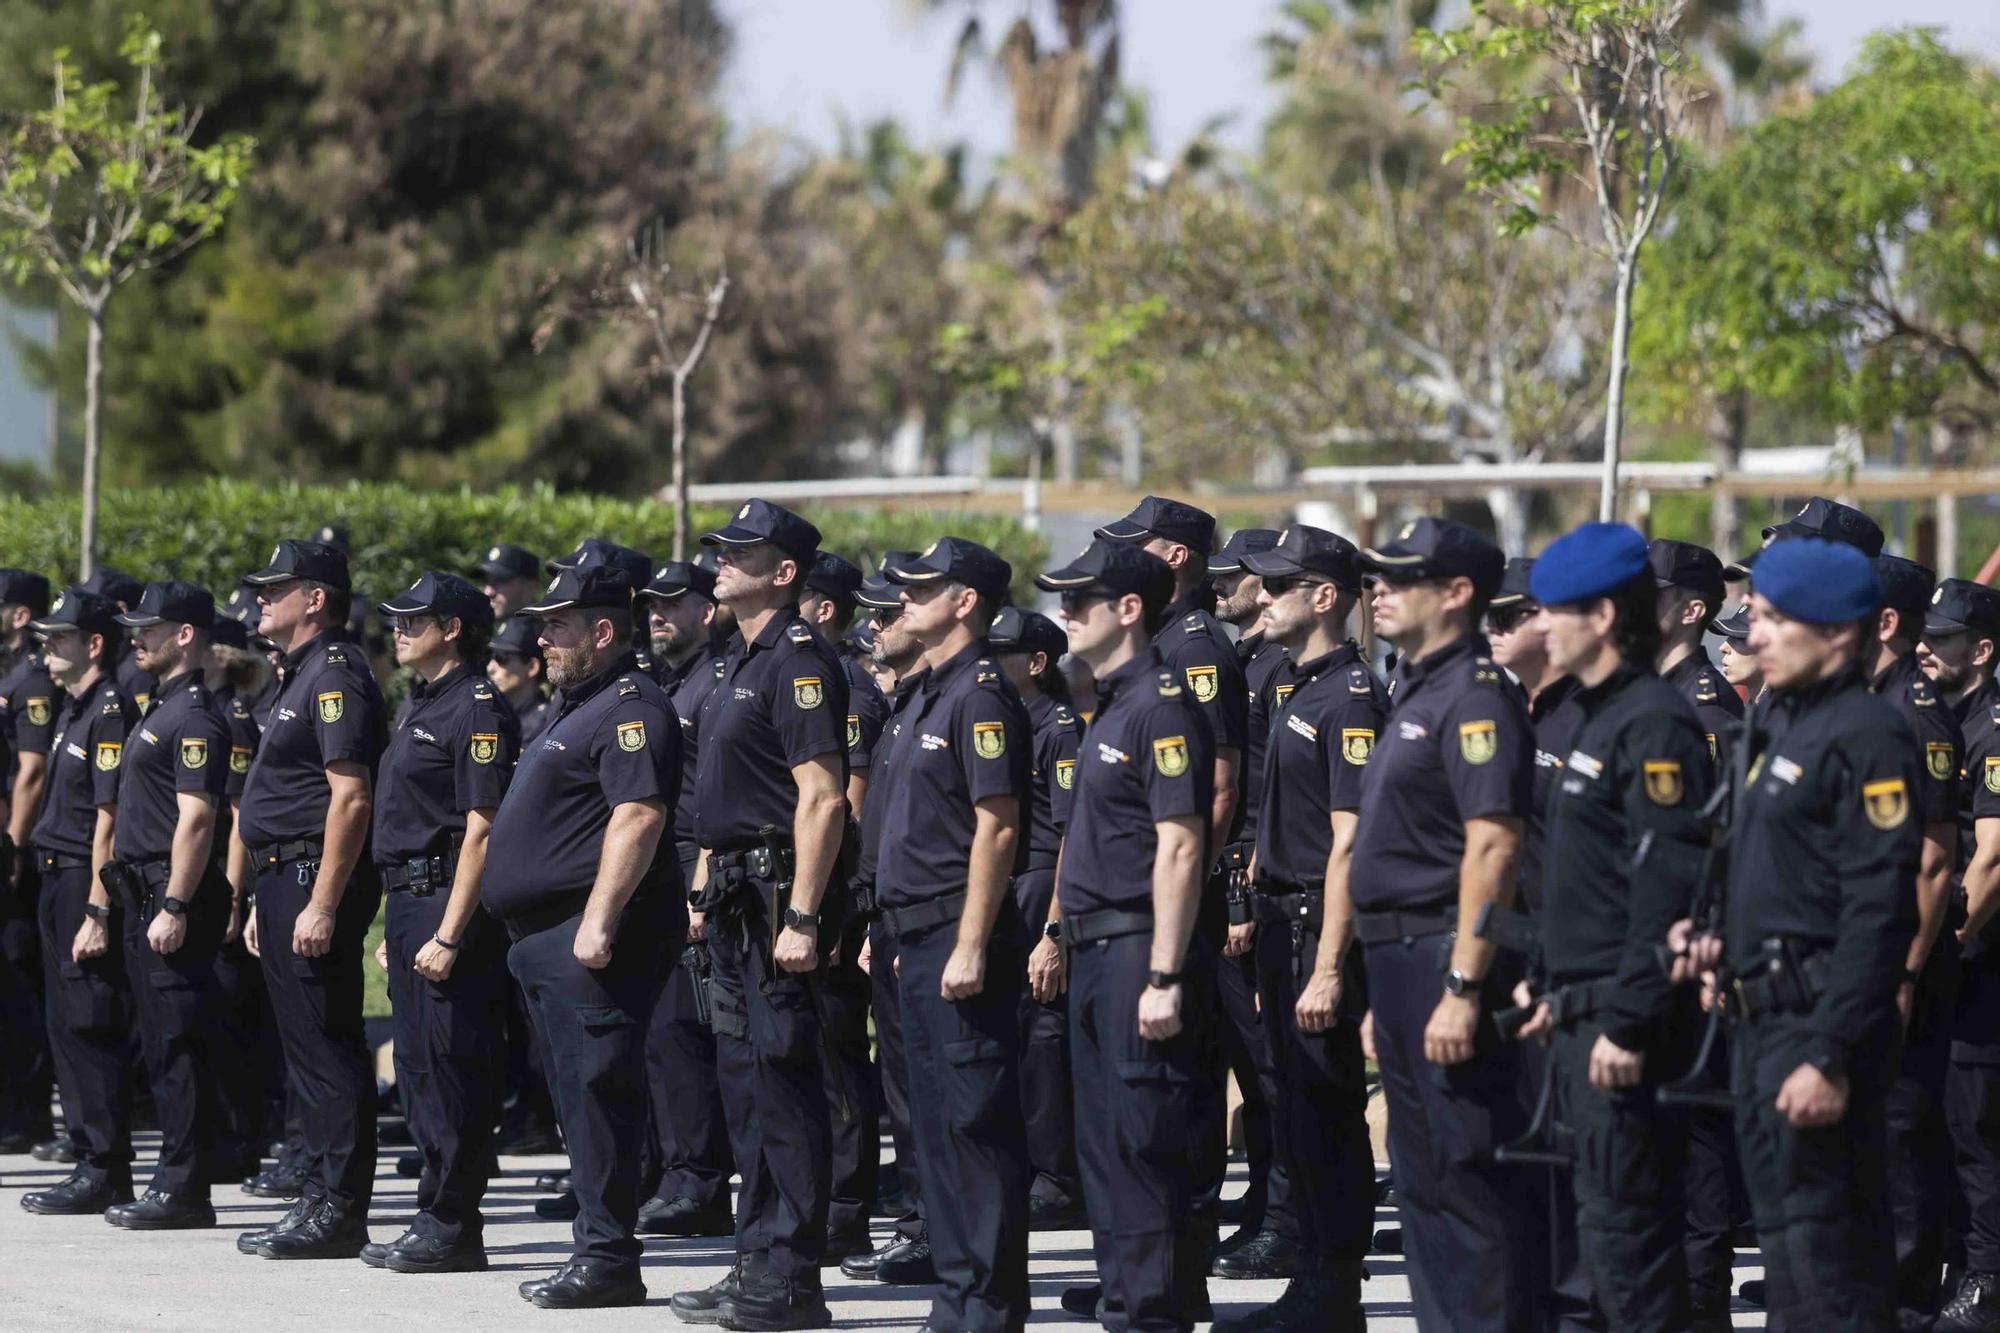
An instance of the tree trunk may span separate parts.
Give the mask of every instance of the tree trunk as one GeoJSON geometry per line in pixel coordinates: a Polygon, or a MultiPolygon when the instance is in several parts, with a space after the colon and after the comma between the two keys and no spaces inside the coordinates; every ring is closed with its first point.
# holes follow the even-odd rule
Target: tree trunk
{"type": "Polygon", "coordinates": [[[676,562],[687,560],[688,538],[691,519],[686,451],[685,391],[686,374],[675,372],[672,385],[672,402],[673,424],[671,468],[671,484],[674,508],[674,526],[673,558],[676,562]]]}
{"type": "Polygon", "coordinates": [[[1486,500],[1494,521],[1497,541],[1503,551],[1511,555],[1526,555],[1528,532],[1528,519],[1523,496],[1520,490],[1512,486],[1494,486],[1486,489],[1486,500]]]}
{"type": "MultiPolygon", "coordinates": [[[[1746,390],[1734,390],[1710,402],[1707,434],[1712,462],[1719,472],[1727,473],[1739,470],[1746,441],[1749,399],[1746,390]]],[[[1741,530],[1740,504],[1734,492],[1717,492],[1712,500],[1711,531],[1712,550],[1727,564],[1740,550],[1741,530]]]]}
{"type": "Polygon", "coordinates": [[[82,504],[79,581],[88,580],[94,573],[101,441],[104,306],[101,302],[84,310],[88,319],[85,376],[84,452],[82,472],[82,504]]]}
{"type": "Polygon", "coordinates": [[[1636,269],[1636,259],[1630,255],[1620,257],[1618,265],[1610,361],[1599,513],[1599,521],[1610,522],[1616,519],[1623,409],[1630,329],[1630,312],[1636,269]]]}

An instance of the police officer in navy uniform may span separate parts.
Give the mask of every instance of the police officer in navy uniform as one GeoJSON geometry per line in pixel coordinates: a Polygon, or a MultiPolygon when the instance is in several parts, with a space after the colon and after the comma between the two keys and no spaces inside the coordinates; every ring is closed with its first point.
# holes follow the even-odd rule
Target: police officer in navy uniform
{"type": "Polygon", "coordinates": [[[0,730],[6,733],[8,755],[0,774],[4,789],[5,822],[0,827],[0,845],[9,849],[0,868],[0,1055],[10,1076],[0,1083],[0,1154],[34,1150],[41,1160],[74,1160],[67,1141],[56,1142],[49,1108],[54,1081],[46,1011],[47,985],[39,929],[40,868],[29,837],[39,811],[56,724],[56,689],[30,633],[29,622],[47,612],[50,592],[46,577],[20,569],[0,569],[0,644],[8,663],[0,672],[0,730]]]}
{"type": "MultiPolygon", "coordinates": [[[[1733,983],[1733,1081],[1738,1147],[1766,1265],[1766,1308],[1792,1328],[1895,1328],[1895,1240],[1887,1199],[1885,1105],[1900,1025],[1897,996],[1917,918],[1916,883],[1923,833],[1916,805],[1923,764],[1913,733],[1890,702],[1868,691],[1863,663],[1882,596],[1869,559],[1844,544],[1798,537],[1766,548],[1753,567],[1751,646],[1762,662],[1771,696],[1758,719],[1748,785],[1733,816],[1724,946],[1733,983]]],[[[1712,964],[1718,952],[1711,941],[1690,941],[1692,923],[1682,921],[1669,936],[1687,970],[1712,964]]]]}
{"type": "Polygon", "coordinates": [[[1945,1095],[1945,1112],[1957,1161],[1956,1180],[1966,1202],[1964,1278],[1955,1291],[1944,1291],[1945,1304],[1934,1326],[1945,1333],[1975,1333],[2000,1329],[2000,971],[1996,971],[1994,949],[2000,933],[1992,924],[2000,907],[2000,689],[1994,682],[1996,645],[2000,645],[2000,592],[1966,579],[1941,580],[1927,612],[1921,649],[1925,670],[1960,724],[1964,743],[1959,819],[1960,858],[1963,865],[1966,918],[1956,934],[1962,952],[1945,1095]]]}
{"type": "Polygon", "coordinates": [[[473,570],[480,578],[482,592],[489,600],[496,624],[503,624],[536,598],[542,587],[543,562],[539,556],[519,545],[501,542],[489,548],[473,570]]]}
{"type": "Polygon", "coordinates": [[[1210,1074],[1209,1054],[1197,1040],[1193,1017],[1213,1002],[1215,952],[1195,944],[1196,919],[1210,868],[1208,841],[1214,811],[1215,739],[1183,671],[1170,668],[1156,643],[1174,593],[1173,570],[1135,543],[1100,539],[1071,563],[1037,577],[1038,587],[1061,594],[1071,652],[1088,664],[1098,684],[1096,708],[1083,739],[1056,897],[1067,960],[1079,1159],[1101,1288],[1066,1291],[1064,1307],[1133,1330],[1186,1330],[1210,1314],[1204,1286],[1209,1254],[1200,1229],[1188,1223],[1198,1187],[1195,1138],[1207,1129],[1190,1115],[1210,1074]]]}
{"type": "Polygon", "coordinates": [[[510,933],[509,966],[526,993],[549,1052],[550,1081],[570,1158],[577,1207],[571,1257],[549,1278],[521,1283],[522,1298],[547,1309],[639,1305],[646,1299],[635,1232],[640,1192],[636,1170],[646,1137],[644,1037],[685,932],[685,911],[671,828],[681,775],[679,725],[665,691],[637,667],[630,647],[633,587],[625,570],[608,564],[565,570],[525,612],[542,620],[541,642],[555,686],[554,719],[522,760],[496,817],[489,843],[482,902],[510,933]]]}
{"type": "Polygon", "coordinates": [[[363,947],[380,901],[380,884],[367,853],[374,775],[385,733],[384,703],[360,648],[345,635],[352,603],[347,560],[322,542],[280,541],[268,566],[248,576],[262,611],[258,630],[284,650],[284,682],[245,784],[236,826],[255,873],[251,947],[258,952],[303,1119],[304,1183],[298,1202],[276,1225],[240,1235],[238,1249],[273,1259],[353,1258],[368,1241],[366,1223],[376,1164],[375,1081],[361,1017],[363,947]]]}
{"type": "MultiPolygon", "coordinates": [[[[1047,616],[1017,607],[1002,607],[988,633],[988,643],[1004,673],[1025,701],[1033,733],[1031,785],[1024,823],[1027,851],[1025,866],[1013,881],[1012,919],[1046,961],[1061,945],[1046,934],[1061,842],[1073,803],[1077,753],[1083,726],[1072,707],[1058,661],[1067,649],[1067,635],[1047,616]]],[[[1029,985],[1020,999],[1020,1082],[1028,1158],[1033,1177],[1028,1202],[1029,1230],[1071,1229],[1086,1223],[1077,1163],[1066,994],[1057,992],[1043,999],[1029,985]]]]}
{"type": "Polygon", "coordinates": [[[831,1148],[824,1020],[822,914],[839,905],[835,889],[846,825],[848,675],[830,644],[798,614],[798,599],[821,537],[812,524],[776,505],[753,499],[727,525],[701,539],[718,554],[717,599],[734,613],[740,637],[702,715],[697,787],[698,836],[706,855],[697,897],[713,959],[712,1006],[722,1092],[741,1181],[737,1212],[737,1264],[719,1284],[673,1297],[677,1314],[734,1328],[809,1328],[829,1325],[819,1272],[826,1239],[831,1148]]]}
{"type": "Polygon", "coordinates": [[[499,1113],[504,940],[500,928],[479,906],[492,826],[519,755],[519,722],[482,672],[494,613],[484,593],[458,576],[427,571],[405,592],[376,607],[390,628],[398,664],[415,676],[379,767],[379,807],[372,848],[387,900],[386,940],[399,1092],[421,1162],[414,1219],[399,1240],[362,1250],[363,1262],[401,1272],[484,1271],[486,1264],[480,1203],[494,1169],[493,1128],[499,1113]]]}
{"type": "Polygon", "coordinates": [[[1596,1299],[1611,1328],[1677,1330],[1695,1326],[1683,1241],[1682,1158],[1688,1141],[1682,1115],[1657,1103],[1657,1087],[1686,1068],[1688,1025],[1654,950],[1674,921],[1687,913],[1702,876],[1709,833],[1700,815],[1711,787],[1711,761],[1701,722],[1675,685],[1654,672],[1665,614],[1644,537],[1626,525],[1592,522],[1553,543],[1538,560],[1532,580],[1551,658],[1578,681],[1585,718],[1546,810],[1545,888],[1539,921],[1548,993],[1523,1035],[1549,1035],[1558,1112],[1575,1135],[1572,1155],[1577,1235],[1596,1299]]]}
{"type": "Polygon", "coordinates": [[[1285,695],[1273,698],[1273,722],[1263,758],[1255,865],[1258,994],[1275,1049],[1279,1092],[1275,1115],[1280,1158],[1296,1188],[1301,1250],[1299,1272],[1277,1304],[1218,1328],[1245,1330],[1360,1330],[1364,1324],[1360,1292],[1373,1218],[1373,1155],[1366,1118],[1367,1082],[1359,1032],[1367,985],[1355,973],[1348,877],[1363,775],[1379,738],[1388,697],[1345,631],[1362,589],[1358,553],[1348,540],[1323,529],[1294,524],[1271,550],[1246,554],[1245,566],[1261,583],[1262,626],[1291,659],[1285,695]]]}
{"type": "Polygon", "coordinates": [[[213,854],[225,796],[227,729],[202,679],[215,612],[212,595],[191,583],[151,583],[118,622],[131,629],[138,665],[159,683],[122,757],[115,839],[115,903],[124,931],[124,954],[162,1138],[156,1173],[142,1199],[107,1209],[107,1222],[136,1231],[214,1226],[215,1214],[209,1200],[210,1168],[225,1125],[219,1095],[224,1071],[245,1056],[223,1040],[228,1033],[214,961],[233,907],[222,863],[213,854]]]}
{"type": "Polygon", "coordinates": [[[546,671],[538,641],[538,629],[532,618],[514,615],[499,623],[490,640],[486,676],[514,711],[525,747],[533,742],[547,723],[549,699],[542,689],[546,671]]]}
{"type": "MultiPolygon", "coordinates": [[[[77,591],[103,596],[114,602],[119,612],[128,612],[143,594],[144,584],[134,576],[109,567],[99,566],[88,579],[75,586],[77,591]]],[[[120,688],[139,710],[145,710],[157,681],[137,661],[129,641],[122,638],[114,648],[116,660],[115,676],[120,688]]]]}
{"type": "Polygon", "coordinates": [[[939,1285],[927,1327],[943,1330],[1019,1330],[1029,1314],[1027,1201],[1030,1183],[1018,1077],[1020,999],[1031,938],[1010,908],[1012,880],[1027,855],[1021,825],[1031,790],[1032,732],[1025,705],[989,650],[985,633],[1012,580],[1010,565],[984,546],[947,535],[914,560],[889,566],[885,575],[902,586],[903,624],[924,649],[925,675],[904,715],[907,727],[881,836],[897,853],[878,862],[878,898],[885,925],[897,941],[898,978],[916,1154],[939,1285]]]}
{"type": "Polygon", "coordinates": [[[130,1118],[132,1091],[127,1046],[132,1002],[123,956],[125,943],[99,870],[112,857],[119,770],[137,711],[109,675],[119,634],[116,602],[70,589],[31,625],[42,641],[44,663],[62,691],[44,797],[31,839],[42,877],[41,942],[47,969],[49,1033],[64,1114],[77,1162],[71,1177],[48,1190],[29,1193],[20,1200],[26,1211],[49,1214],[95,1214],[132,1199],[130,1118]]]}
{"type": "Polygon", "coordinates": [[[1534,768],[1533,727],[1520,693],[1490,656],[1477,627],[1504,574],[1504,557],[1488,539],[1454,521],[1424,518],[1405,525],[1393,541],[1363,554],[1375,578],[1374,627],[1403,654],[1390,688],[1392,709],[1367,770],[1348,886],[1367,969],[1373,1041],[1389,1106],[1390,1146],[1416,1313],[1423,1327],[1516,1330],[1536,1327],[1544,1315],[1543,1214],[1539,1181],[1491,1161],[1492,1149],[1516,1138],[1526,1127],[1518,1052],[1482,1016],[1508,994],[1517,969],[1474,929],[1484,907],[1512,905],[1534,768]]]}
{"type": "Polygon", "coordinates": [[[1530,913],[1539,912],[1541,900],[1542,814],[1583,719],[1582,707],[1576,702],[1577,681],[1550,662],[1540,604],[1533,599],[1530,582],[1536,561],[1530,557],[1508,558],[1499,591],[1489,602],[1485,622],[1492,658],[1513,676],[1525,694],[1535,733],[1535,768],[1532,809],[1522,855],[1520,877],[1522,898],[1530,913]]]}

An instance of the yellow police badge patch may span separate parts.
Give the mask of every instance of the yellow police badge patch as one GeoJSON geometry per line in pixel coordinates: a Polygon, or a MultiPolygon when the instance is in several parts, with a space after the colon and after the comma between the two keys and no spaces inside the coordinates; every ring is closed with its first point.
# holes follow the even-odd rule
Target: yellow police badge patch
{"type": "Polygon", "coordinates": [[[1862,790],[1865,813],[1870,823],[1879,830],[1891,830],[1899,827],[1906,821],[1908,813],[1908,799],[1906,785],[1902,778],[1880,780],[1864,784],[1862,790]]]}
{"type": "Polygon", "coordinates": [[[1156,767],[1163,776],[1176,779],[1188,771],[1190,761],[1185,739],[1182,735],[1155,739],[1153,746],[1156,767]]]}
{"type": "Polygon", "coordinates": [[[825,698],[823,682],[819,676],[794,678],[793,683],[795,704],[802,710],[812,710],[821,706],[825,698]]]}
{"type": "Polygon", "coordinates": [[[317,699],[319,717],[323,723],[331,724],[339,721],[344,715],[344,691],[331,691],[318,694],[317,699]]]}
{"type": "Polygon", "coordinates": [[[1468,764],[1479,765],[1489,762],[1497,753],[1497,725],[1491,719],[1462,723],[1459,728],[1459,745],[1462,757],[1468,764]]]}
{"type": "Polygon", "coordinates": [[[98,742],[96,748],[96,768],[102,771],[115,771],[119,766],[122,753],[122,742],[98,742]]]}
{"type": "Polygon", "coordinates": [[[1987,791],[1993,794],[2000,794],[2000,755],[1986,757],[1984,775],[1984,784],[1987,791]]]}
{"type": "Polygon", "coordinates": [[[642,719],[618,724],[617,737],[620,748],[628,752],[637,752],[644,749],[647,743],[645,724],[642,719]]]}
{"type": "Polygon", "coordinates": [[[1219,690],[1217,668],[1213,666],[1193,666],[1187,668],[1185,673],[1190,687],[1197,701],[1205,704],[1214,700],[1219,690]]]}
{"type": "Polygon", "coordinates": [[[180,760],[183,767],[192,770],[205,768],[208,757],[208,741],[204,738],[183,738],[180,748],[180,760]]]}
{"type": "Polygon", "coordinates": [[[1955,771],[1956,765],[1953,745],[1949,742],[1926,742],[1927,771],[1933,778],[1941,781],[1949,779],[1955,771]]]}
{"type": "Polygon", "coordinates": [[[861,741],[861,729],[859,715],[849,714],[846,718],[846,748],[852,750],[858,747],[861,741]]]}
{"type": "Polygon", "coordinates": [[[490,765],[497,758],[500,737],[498,733],[473,733],[470,738],[469,749],[470,758],[477,764],[490,765]]]}
{"type": "Polygon", "coordinates": [[[47,726],[52,718],[51,700],[47,697],[31,697],[26,700],[26,716],[30,724],[36,726],[47,726]]]}
{"type": "Polygon", "coordinates": [[[248,747],[232,747],[230,758],[230,768],[233,773],[241,775],[248,772],[251,764],[252,752],[248,747]]]}
{"type": "Polygon", "coordinates": [[[974,749],[981,758],[996,759],[1004,755],[1006,747],[1005,726],[1000,722],[976,722],[973,729],[974,749]]]}
{"type": "Polygon", "coordinates": [[[1658,805],[1665,807],[1678,806],[1685,796],[1684,779],[1681,764],[1674,760],[1648,760],[1643,762],[1644,785],[1648,798],[1658,805]]]}
{"type": "Polygon", "coordinates": [[[1056,761],[1055,774],[1057,785],[1064,790],[1073,790],[1076,764],[1074,760],[1065,759],[1056,761]]]}
{"type": "Polygon", "coordinates": [[[1375,744],[1376,734],[1373,729],[1342,729],[1342,758],[1352,765],[1361,766],[1368,762],[1375,744]]]}

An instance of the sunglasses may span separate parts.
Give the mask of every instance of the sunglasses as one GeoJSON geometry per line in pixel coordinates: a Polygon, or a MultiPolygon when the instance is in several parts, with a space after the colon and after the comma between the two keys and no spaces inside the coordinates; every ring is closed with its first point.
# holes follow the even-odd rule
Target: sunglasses
{"type": "Polygon", "coordinates": [[[1488,613],[1487,624],[1490,631],[1505,634],[1512,633],[1540,611],[1538,606],[1514,606],[1488,613]]]}
{"type": "Polygon", "coordinates": [[[1273,598],[1281,597],[1298,588],[1311,588],[1326,584],[1331,581],[1302,574],[1297,575],[1268,575],[1263,577],[1262,582],[1265,591],[1273,598]]]}
{"type": "Polygon", "coordinates": [[[394,616],[390,618],[390,626],[393,633],[402,637],[411,638],[417,637],[438,621],[438,617],[426,614],[422,615],[394,616]]]}
{"type": "Polygon", "coordinates": [[[1064,615],[1073,617],[1084,608],[1094,603],[1113,600],[1110,595],[1102,591],[1085,589],[1060,593],[1059,603],[1064,615]]]}
{"type": "Polygon", "coordinates": [[[904,613],[901,605],[890,607],[880,607],[872,608],[872,620],[877,625],[886,625],[898,619],[904,613]]]}

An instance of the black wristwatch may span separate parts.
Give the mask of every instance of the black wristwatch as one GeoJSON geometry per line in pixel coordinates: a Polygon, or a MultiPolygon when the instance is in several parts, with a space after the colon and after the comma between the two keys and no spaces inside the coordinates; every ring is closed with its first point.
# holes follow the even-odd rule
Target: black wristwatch
{"type": "Polygon", "coordinates": [[[169,895],[163,895],[160,902],[160,910],[171,916],[182,917],[186,915],[189,904],[185,901],[173,898],[169,895]]]}
{"type": "Polygon", "coordinates": [[[1061,919],[1057,918],[1043,923],[1042,932],[1045,938],[1059,942],[1063,939],[1063,925],[1061,919]]]}
{"type": "Polygon", "coordinates": [[[816,913],[802,913],[788,906],[783,913],[783,923],[786,927],[800,930],[817,929],[821,923],[820,915],[816,913]]]}
{"type": "Polygon", "coordinates": [[[1471,977],[1454,967],[1446,973],[1443,988],[1446,994],[1454,996],[1462,996],[1468,993],[1476,994],[1480,983],[1477,979],[1471,977]]]}
{"type": "Polygon", "coordinates": [[[1148,988],[1165,989],[1181,984],[1182,974],[1178,972],[1166,972],[1155,969],[1148,972],[1148,988]]]}
{"type": "Polygon", "coordinates": [[[111,916],[111,909],[109,905],[100,905],[93,902],[86,902],[84,906],[85,915],[90,918],[102,922],[108,922],[111,916]]]}

